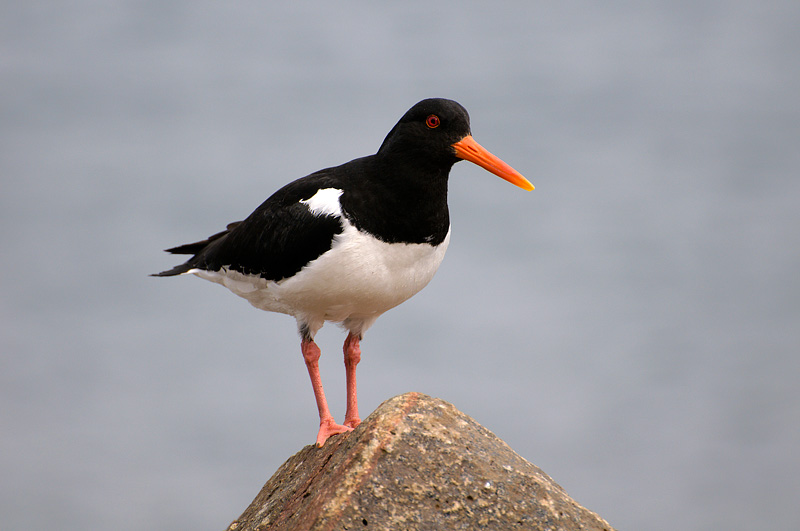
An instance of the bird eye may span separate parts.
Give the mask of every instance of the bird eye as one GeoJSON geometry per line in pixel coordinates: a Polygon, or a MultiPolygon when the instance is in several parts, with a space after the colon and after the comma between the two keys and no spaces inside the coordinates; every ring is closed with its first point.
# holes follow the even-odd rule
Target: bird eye
{"type": "Polygon", "coordinates": [[[440,120],[438,116],[433,114],[429,115],[426,119],[426,124],[429,128],[433,129],[439,126],[440,124],[440,120]]]}

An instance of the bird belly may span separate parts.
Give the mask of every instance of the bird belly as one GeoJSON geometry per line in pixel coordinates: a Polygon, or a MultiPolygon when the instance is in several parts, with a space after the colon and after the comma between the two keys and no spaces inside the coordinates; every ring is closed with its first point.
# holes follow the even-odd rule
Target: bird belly
{"type": "Polygon", "coordinates": [[[450,231],[440,245],[421,244],[387,243],[360,231],[344,219],[342,232],[334,238],[331,249],[309,263],[293,276],[276,282],[226,269],[216,272],[200,270],[189,271],[198,276],[223,285],[259,309],[293,315],[314,332],[326,321],[341,322],[347,327],[360,333],[370,326],[378,316],[413,296],[429,283],[442,261],[450,238],[450,231]]]}
{"type": "Polygon", "coordinates": [[[295,315],[312,323],[317,320],[338,322],[351,321],[364,321],[368,327],[381,314],[405,301],[425,287],[433,277],[443,258],[449,241],[449,235],[440,245],[420,244],[386,243],[369,234],[360,232],[346,222],[343,232],[336,237],[330,250],[311,262],[295,275],[278,283],[275,292],[278,298],[296,310],[295,315]]]}

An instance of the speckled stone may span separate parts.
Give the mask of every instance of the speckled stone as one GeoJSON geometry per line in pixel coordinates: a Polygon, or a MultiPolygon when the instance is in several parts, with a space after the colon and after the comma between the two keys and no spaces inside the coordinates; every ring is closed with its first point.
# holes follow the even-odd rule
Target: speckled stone
{"type": "Polygon", "coordinates": [[[612,530],[611,526],[596,514],[580,506],[544,472],[515,453],[507,444],[449,403],[417,393],[407,393],[384,402],[353,432],[332,437],[323,448],[307,446],[283,464],[241,516],[229,526],[228,531],[305,530],[419,530],[612,530]]]}

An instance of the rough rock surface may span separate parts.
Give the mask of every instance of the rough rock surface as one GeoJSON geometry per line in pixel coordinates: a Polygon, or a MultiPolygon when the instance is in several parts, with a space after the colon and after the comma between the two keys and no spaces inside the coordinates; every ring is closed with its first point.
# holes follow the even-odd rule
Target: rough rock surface
{"type": "Polygon", "coordinates": [[[612,530],[611,526],[596,514],[580,506],[544,472],[515,453],[507,444],[449,403],[417,393],[407,393],[384,402],[353,432],[332,437],[322,449],[308,445],[281,466],[242,515],[228,527],[228,531],[305,530],[511,530],[612,530]]]}

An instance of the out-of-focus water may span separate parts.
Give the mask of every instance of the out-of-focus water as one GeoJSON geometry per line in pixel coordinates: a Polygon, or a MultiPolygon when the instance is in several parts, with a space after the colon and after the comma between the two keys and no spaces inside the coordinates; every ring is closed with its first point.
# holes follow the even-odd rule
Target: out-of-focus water
{"type": "MultiPolygon", "coordinates": [[[[417,297],[382,317],[366,336],[358,380],[363,415],[387,398],[412,389],[452,401],[554,477],[575,499],[623,529],[799,528],[795,497],[800,487],[800,284],[800,149],[799,3],[702,1],[666,5],[408,2],[390,6],[361,2],[276,5],[214,2],[9,4],[0,13],[0,209],[3,278],[0,284],[0,521],[2,529],[221,529],[240,513],[275,469],[316,435],[316,412],[292,318],[257,311],[219,287],[195,278],[155,279],[146,276],[178,263],[159,249],[207,236],[247,214],[279,186],[307,173],[373,152],[406,108],[426,96],[455,98],[471,112],[474,138],[529,177],[537,189],[528,194],[465,162],[451,173],[452,243],[436,280],[417,297]]],[[[344,415],[343,333],[329,324],[319,336],[325,387],[335,414],[344,415]]]]}

